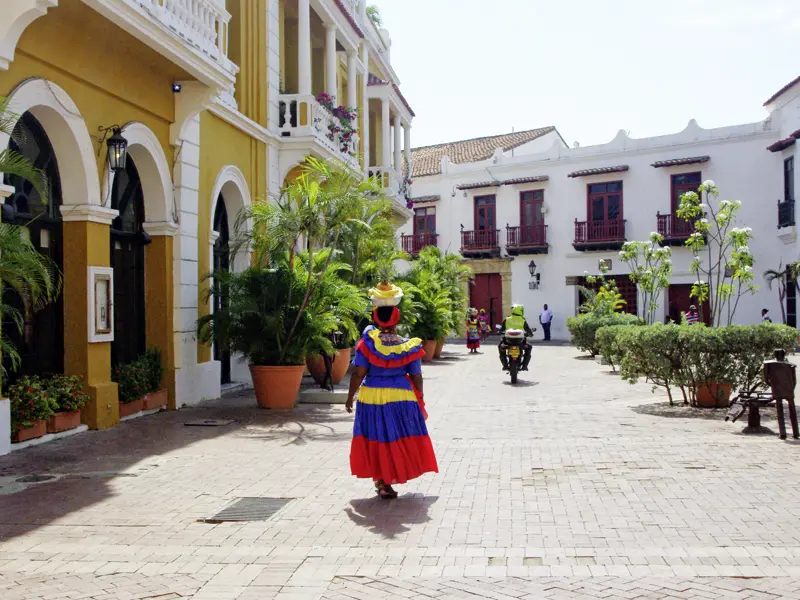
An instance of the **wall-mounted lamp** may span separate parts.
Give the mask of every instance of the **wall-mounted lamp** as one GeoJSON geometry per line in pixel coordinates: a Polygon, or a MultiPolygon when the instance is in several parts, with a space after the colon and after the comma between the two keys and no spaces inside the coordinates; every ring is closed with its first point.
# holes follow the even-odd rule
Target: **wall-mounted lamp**
{"type": "Polygon", "coordinates": [[[107,147],[107,158],[109,166],[114,173],[124,170],[126,166],[128,141],[122,136],[120,127],[116,125],[105,128],[101,127],[98,129],[104,133],[101,143],[105,140],[107,147]]]}
{"type": "Polygon", "coordinates": [[[540,283],[540,274],[536,272],[537,270],[537,266],[534,260],[531,260],[528,266],[529,272],[531,279],[529,283],[529,290],[538,290],[540,283]]]}

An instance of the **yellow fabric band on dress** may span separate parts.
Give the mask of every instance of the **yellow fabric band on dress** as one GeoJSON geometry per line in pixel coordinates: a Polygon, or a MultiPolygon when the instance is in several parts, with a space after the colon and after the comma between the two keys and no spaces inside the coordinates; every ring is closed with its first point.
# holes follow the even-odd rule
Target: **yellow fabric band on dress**
{"type": "Polygon", "coordinates": [[[403,353],[415,350],[422,345],[422,340],[418,338],[413,338],[401,344],[395,345],[384,345],[380,339],[380,331],[375,329],[367,333],[373,341],[377,352],[385,356],[389,356],[393,354],[403,354],[403,353]]]}
{"type": "Polygon", "coordinates": [[[374,388],[362,386],[358,393],[358,401],[363,404],[382,405],[394,402],[412,401],[417,403],[417,398],[413,391],[396,388],[374,388]]]}

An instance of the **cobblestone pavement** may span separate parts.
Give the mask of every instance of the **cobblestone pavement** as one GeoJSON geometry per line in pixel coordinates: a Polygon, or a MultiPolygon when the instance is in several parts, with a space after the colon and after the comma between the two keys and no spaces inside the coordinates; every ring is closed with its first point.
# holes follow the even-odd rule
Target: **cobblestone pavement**
{"type": "Polygon", "coordinates": [[[536,347],[531,371],[513,388],[500,371],[493,347],[480,356],[467,356],[464,347],[451,346],[442,361],[424,368],[429,424],[442,471],[403,486],[401,498],[390,503],[374,497],[369,483],[349,476],[348,452],[352,418],[339,406],[311,406],[284,413],[259,411],[248,393],[187,410],[141,418],[105,432],[91,432],[0,458],[0,596],[1,600],[58,599],[195,599],[491,598],[800,598],[800,445],[773,436],[740,436],[742,425],[725,423],[720,414],[670,408],[645,385],[631,386],[567,346],[536,347]],[[269,522],[217,523],[211,517],[236,499],[245,497],[292,498],[269,522]],[[186,421],[205,418],[235,419],[226,427],[184,427],[186,421]]]}

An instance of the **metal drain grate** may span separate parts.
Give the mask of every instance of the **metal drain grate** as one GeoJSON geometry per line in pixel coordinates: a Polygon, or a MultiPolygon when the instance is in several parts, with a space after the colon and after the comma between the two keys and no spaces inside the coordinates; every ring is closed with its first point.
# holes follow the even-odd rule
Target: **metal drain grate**
{"type": "Polygon", "coordinates": [[[206,521],[209,523],[232,522],[255,521],[265,521],[269,519],[294,499],[274,498],[242,498],[236,501],[206,521]]]}

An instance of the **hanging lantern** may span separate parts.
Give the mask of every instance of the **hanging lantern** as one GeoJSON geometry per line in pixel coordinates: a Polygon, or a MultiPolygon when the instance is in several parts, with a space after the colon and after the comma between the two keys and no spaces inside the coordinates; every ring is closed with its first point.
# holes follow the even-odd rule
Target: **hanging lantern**
{"type": "Polygon", "coordinates": [[[536,263],[532,260],[531,261],[528,266],[530,275],[532,279],[535,276],[537,267],[536,263]]]}
{"type": "Polygon", "coordinates": [[[128,141],[122,136],[120,128],[114,128],[112,134],[106,141],[108,148],[108,160],[111,170],[116,173],[125,169],[126,165],[128,141]]]}

